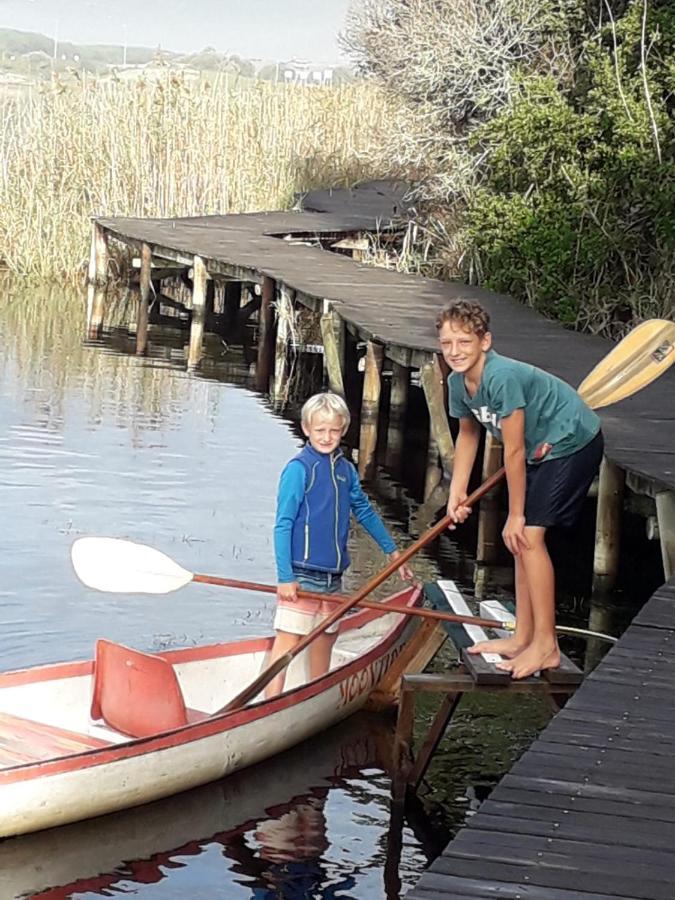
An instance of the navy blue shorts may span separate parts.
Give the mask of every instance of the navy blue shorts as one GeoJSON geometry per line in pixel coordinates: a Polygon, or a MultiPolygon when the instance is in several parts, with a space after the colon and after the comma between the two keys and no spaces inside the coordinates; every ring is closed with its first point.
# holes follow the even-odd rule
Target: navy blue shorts
{"type": "Polygon", "coordinates": [[[604,444],[602,432],[600,432],[585,446],[571,455],[526,466],[526,488],[525,517],[527,526],[556,527],[569,528],[575,525],[581,514],[584,502],[591,484],[597,473],[602,459],[604,444]]]}

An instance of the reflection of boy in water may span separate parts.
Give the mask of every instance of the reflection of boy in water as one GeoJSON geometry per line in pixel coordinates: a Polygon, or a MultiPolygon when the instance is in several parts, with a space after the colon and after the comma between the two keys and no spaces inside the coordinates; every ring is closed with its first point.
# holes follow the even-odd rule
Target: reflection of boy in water
{"type": "MultiPolygon", "coordinates": [[[[259,822],[254,836],[261,844],[260,855],[271,862],[280,863],[299,858],[304,859],[308,857],[322,855],[329,846],[326,836],[326,823],[323,810],[326,794],[322,791],[322,796],[311,795],[300,799],[294,806],[276,817],[259,822]]],[[[270,808],[269,812],[274,814],[275,810],[270,808]]]]}
{"type": "Polygon", "coordinates": [[[226,845],[226,855],[239,860],[242,873],[255,879],[251,896],[257,900],[313,900],[317,898],[345,898],[352,896],[343,892],[354,888],[356,882],[352,875],[334,881],[334,875],[328,873],[323,856],[329,847],[326,831],[326,822],[323,810],[329,788],[313,788],[311,793],[297,798],[290,804],[270,809],[271,817],[260,821],[251,836],[260,844],[257,851],[248,845],[244,834],[240,834],[240,842],[235,849],[229,841],[226,845]]]}
{"type": "Polygon", "coordinates": [[[311,795],[300,799],[289,809],[278,816],[259,823],[254,835],[259,842],[259,857],[269,863],[262,873],[270,887],[254,892],[254,897],[259,898],[312,898],[319,896],[316,892],[321,887],[321,896],[333,896],[323,890],[327,875],[321,864],[321,858],[329,846],[326,834],[326,823],[323,811],[326,792],[321,791],[322,796],[311,795]]]}

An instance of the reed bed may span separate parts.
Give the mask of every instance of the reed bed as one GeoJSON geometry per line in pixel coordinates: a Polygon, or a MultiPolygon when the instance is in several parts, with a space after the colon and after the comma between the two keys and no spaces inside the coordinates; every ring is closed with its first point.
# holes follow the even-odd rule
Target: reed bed
{"type": "Polygon", "coordinates": [[[363,84],[329,88],[308,88],[258,82],[190,81],[169,71],[157,81],[127,82],[89,79],[69,84],[56,82],[44,89],[35,88],[27,97],[0,99],[0,259],[11,272],[34,278],[77,278],[88,259],[90,216],[168,217],[287,208],[297,191],[390,174],[379,150],[388,117],[387,103],[373,86],[363,84]]]}

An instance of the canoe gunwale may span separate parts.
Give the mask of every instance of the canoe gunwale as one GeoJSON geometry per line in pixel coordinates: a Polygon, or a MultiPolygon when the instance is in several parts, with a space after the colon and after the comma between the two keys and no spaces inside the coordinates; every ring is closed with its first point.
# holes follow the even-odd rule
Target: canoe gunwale
{"type": "MultiPolygon", "coordinates": [[[[17,764],[0,770],[0,786],[107,764],[168,749],[216,735],[304,702],[330,689],[366,668],[377,659],[383,657],[399,639],[403,631],[413,624],[410,618],[401,615],[399,620],[364,654],[342,664],[319,678],[297,686],[271,699],[262,699],[241,709],[209,716],[202,720],[143,738],[134,738],[102,748],[96,748],[47,760],[17,764]]],[[[51,671],[53,679],[83,676],[93,672],[93,660],[36,667],[0,674],[0,687],[47,680],[51,671]]],[[[272,637],[213,645],[202,648],[182,648],[156,654],[175,664],[235,654],[234,650],[228,653],[217,652],[217,648],[239,648],[238,653],[258,652],[271,644],[272,637]],[[207,652],[201,656],[197,655],[201,649],[207,652]]],[[[401,603],[401,594],[409,594],[405,604],[411,607],[421,604],[422,589],[414,586],[389,597],[382,603],[401,603]]],[[[378,616],[377,612],[364,610],[343,623],[345,631],[360,627],[378,616]]]]}

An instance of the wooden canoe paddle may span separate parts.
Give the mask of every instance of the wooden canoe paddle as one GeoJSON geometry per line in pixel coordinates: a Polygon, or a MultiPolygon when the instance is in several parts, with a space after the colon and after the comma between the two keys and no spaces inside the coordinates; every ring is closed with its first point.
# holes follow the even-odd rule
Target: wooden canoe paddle
{"type": "MultiPolygon", "coordinates": [[[[85,537],[76,539],[72,546],[71,555],[74,569],[78,577],[87,587],[107,592],[161,594],[170,593],[194,582],[276,595],[277,585],[247,581],[204,574],[195,574],[182,567],[167,555],[155,548],[124,539],[101,537],[85,537]]],[[[422,607],[410,607],[398,604],[364,599],[354,605],[376,611],[381,615],[393,613],[451,623],[467,624],[509,631],[516,630],[512,622],[444,612],[422,607]]],[[[299,590],[298,597],[331,604],[341,603],[348,599],[344,594],[328,594],[299,590]]],[[[555,626],[559,632],[597,636],[612,641],[612,636],[568,626],[555,626]]]]}

